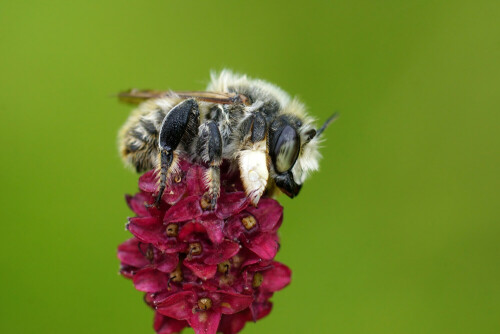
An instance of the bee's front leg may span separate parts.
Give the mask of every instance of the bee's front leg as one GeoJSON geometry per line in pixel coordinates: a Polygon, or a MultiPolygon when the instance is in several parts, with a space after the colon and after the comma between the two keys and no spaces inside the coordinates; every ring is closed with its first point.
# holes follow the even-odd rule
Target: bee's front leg
{"type": "Polygon", "coordinates": [[[175,169],[175,164],[176,156],[175,151],[188,129],[189,123],[196,123],[196,128],[199,123],[199,112],[198,103],[193,99],[189,99],[181,102],[171,109],[163,120],[159,135],[159,149],[160,153],[159,162],[159,174],[160,172],[158,194],[154,205],[159,206],[162,196],[167,184],[167,180],[173,169],[175,169]]]}
{"type": "Polygon", "coordinates": [[[269,175],[269,164],[267,138],[267,125],[264,116],[259,113],[258,112],[246,119],[238,129],[240,138],[240,150],[238,154],[238,161],[241,178],[246,194],[250,199],[252,204],[256,206],[266,187],[269,175]]]}
{"type": "Polygon", "coordinates": [[[214,121],[208,121],[200,126],[197,143],[197,150],[198,156],[202,157],[202,161],[210,165],[205,175],[205,180],[208,187],[208,193],[210,198],[211,208],[215,208],[216,203],[220,193],[220,166],[222,163],[222,138],[217,125],[214,121]]]}

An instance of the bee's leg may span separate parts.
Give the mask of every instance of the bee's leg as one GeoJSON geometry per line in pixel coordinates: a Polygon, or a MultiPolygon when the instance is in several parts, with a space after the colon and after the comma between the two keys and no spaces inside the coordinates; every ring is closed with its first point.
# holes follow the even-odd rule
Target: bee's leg
{"type": "Polygon", "coordinates": [[[190,123],[196,123],[196,127],[199,123],[199,110],[197,102],[193,99],[189,99],[181,102],[171,109],[163,120],[159,135],[159,148],[160,152],[159,167],[159,171],[160,175],[159,180],[159,191],[155,203],[157,207],[161,200],[162,196],[167,184],[167,180],[172,171],[175,167],[175,163],[172,164],[176,156],[175,151],[183,138],[188,133],[190,123]]]}
{"type": "Polygon", "coordinates": [[[200,125],[197,146],[197,152],[204,162],[209,164],[209,167],[205,175],[205,180],[208,186],[211,205],[214,209],[220,193],[220,166],[222,162],[222,138],[217,125],[213,120],[200,125]]]}
{"type": "Polygon", "coordinates": [[[246,194],[250,199],[252,204],[256,206],[266,187],[269,175],[268,165],[269,166],[267,138],[267,126],[264,116],[257,112],[243,122],[239,129],[241,147],[238,156],[238,161],[241,178],[246,194]]]}

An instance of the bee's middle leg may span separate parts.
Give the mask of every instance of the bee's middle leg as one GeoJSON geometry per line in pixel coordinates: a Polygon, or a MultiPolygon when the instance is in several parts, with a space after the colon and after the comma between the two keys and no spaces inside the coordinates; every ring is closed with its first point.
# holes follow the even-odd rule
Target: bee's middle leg
{"type": "Polygon", "coordinates": [[[216,203],[220,193],[220,166],[222,163],[222,138],[217,125],[213,120],[205,123],[200,126],[197,144],[197,152],[204,162],[210,164],[205,175],[205,180],[208,186],[208,195],[209,193],[211,207],[215,208],[216,203]]]}
{"type": "Polygon", "coordinates": [[[163,120],[159,135],[159,149],[160,153],[159,166],[160,177],[159,178],[159,189],[155,204],[157,207],[160,204],[162,196],[167,184],[167,179],[171,171],[172,163],[175,157],[174,153],[186,133],[191,122],[196,123],[196,127],[199,123],[199,110],[198,103],[193,99],[189,99],[181,102],[171,109],[163,120]]]}

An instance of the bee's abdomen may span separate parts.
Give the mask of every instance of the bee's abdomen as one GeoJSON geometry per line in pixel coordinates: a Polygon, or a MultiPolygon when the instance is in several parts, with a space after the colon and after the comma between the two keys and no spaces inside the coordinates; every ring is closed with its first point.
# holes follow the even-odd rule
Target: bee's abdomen
{"type": "Polygon", "coordinates": [[[166,114],[159,110],[146,114],[132,115],[123,128],[120,134],[120,149],[122,158],[126,164],[132,167],[138,172],[144,172],[156,167],[158,152],[158,136],[160,124],[166,114]]]}

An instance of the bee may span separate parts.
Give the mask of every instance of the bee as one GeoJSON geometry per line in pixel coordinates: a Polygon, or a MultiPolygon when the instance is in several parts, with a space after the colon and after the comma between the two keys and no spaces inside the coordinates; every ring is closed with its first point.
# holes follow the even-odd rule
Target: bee
{"type": "Polygon", "coordinates": [[[213,73],[206,91],[179,91],[129,90],[118,95],[121,101],[140,105],[131,114],[119,133],[119,149],[125,164],[134,168],[139,173],[155,168],[159,176],[158,191],[155,204],[159,205],[166,186],[178,172],[177,164],[180,158],[205,165],[207,169],[205,177],[210,205],[214,208],[220,193],[220,169],[223,161],[228,161],[231,167],[239,169],[240,177],[247,196],[255,206],[265,191],[273,193],[277,188],[292,198],[297,195],[310,172],[317,170],[319,157],[318,144],[323,132],[336,117],[334,113],[318,130],[314,127],[312,118],[307,115],[304,105],[296,98],[292,98],[277,86],[262,80],[254,79],[225,70],[217,73],[213,73]]]}

